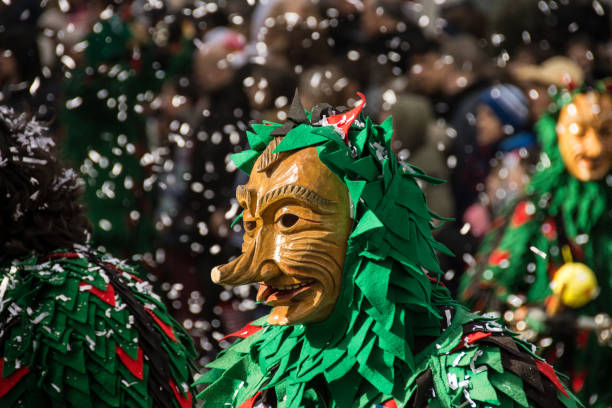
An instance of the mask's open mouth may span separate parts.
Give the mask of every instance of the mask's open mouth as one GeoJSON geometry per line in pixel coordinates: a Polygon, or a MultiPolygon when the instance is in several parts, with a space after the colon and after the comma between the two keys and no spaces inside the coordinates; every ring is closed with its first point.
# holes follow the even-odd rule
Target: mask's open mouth
{"type": "Polygon", "coordinates": [[[604,163],[604,159],[600,157],[594,158],[584,158],[584,156],[581,160],[585,167],[586,167],[591,170],[597,169],[603,165],[604,163]]]}
{"type": "Polygon", "coordinates": [[[261,283],[258,292],[256,300],[263,303],[273,306],[277,306],[281,303],[287,303],[295,297],[313,287],[316,281],[313,278],[299,283],[275,287],[270,284],[261,283]]]}

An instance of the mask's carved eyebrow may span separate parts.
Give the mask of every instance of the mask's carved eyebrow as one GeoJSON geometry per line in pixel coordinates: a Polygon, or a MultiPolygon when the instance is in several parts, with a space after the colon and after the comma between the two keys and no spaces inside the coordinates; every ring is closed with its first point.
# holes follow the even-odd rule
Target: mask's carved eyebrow
{"type": "Polygon", "coordinates": [[[245,209],[247,209],[252,203],[252,195],[251,190],[248,189],[246,185],[239,185],[236,190],[236,197],[239,204],[245,209]]]}
{"type": "Polygon", "coordinates": [[[295,184],[289,184],[279,187],[266,193],[262,198],[259,206],[260,212],[268,205],[283,198],[294,198],[304,202],[317,212],[325,214],[329,214],[334,212],[334,202],[324,198],[315,192],[305,187],[295,184]]]}

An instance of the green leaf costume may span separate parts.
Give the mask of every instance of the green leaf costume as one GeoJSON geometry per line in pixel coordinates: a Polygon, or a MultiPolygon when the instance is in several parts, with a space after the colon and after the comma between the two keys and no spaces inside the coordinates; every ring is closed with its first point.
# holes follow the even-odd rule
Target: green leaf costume
{"type": "MultiPolygon", "coordinates": [[[[556,124],[560,108],[572,101],[573,95],[584,90],[578,90],[572,93],[562,92],[557,96],[557,111],[545,115],[535,124],[542,148],[542,155],[535,174],[526,189],[526,197],[509,209],[505,215],[495,222],[497,226],[485,239],[477,257],[477,266],[470,269],[462,278],[460,292],[464,303],[478,310],[504,312],[524,305],[544,308],[548,297],[552,294],[550,284],[555,272],[568,260],[563,258],[570,252],[574,261],[583,263],[594,271],[600,288],[599,296],[581,307],[567,310],[561,315],[544,322],[527,315],[526,326],[533,331],[532,338],[543,348],[542,353],[549,361],[554,361],[557,368],[570,376],[572,388],[588,406],[612,407],[612,391],[609,386],[612,375],[612,340],[599,337],[597,332],[577,327],[577,322],[584,318],[591,319],[601,313],[612,314],[612,215],[609,210],[612,203],[612,175],[608,174],[603,180],[583,182],[568,173],[563,162],[557,141],[556,124]]],[[[597,84],[600,92],[609,92],[604,82],[597,84]]]]}
{"type": "Polygon", "coordinates": [[[362,115],[349,128],[347,145],[337,127],[323,125],[334,111],[328,106],[319,105],[305,115],[296,97],[287,124],[263,123],[247,134],[251,149],[233,156],[237,166],[249,174],[259,155],[274,138],[285,136],[274,152],[288,151],[316,145],[320,159],[346,184],[354,207],[354,225],[348,244],[340,294],[332,314],[323,322],[304,325],[284,326],[268,325],[264,317],[234,334],[243,338],[224,351],[197,383],[211,383],[198,397],[204,401],[203,407],[269,407],[290,408],[313,407],[453,407],[488,407],[577,406],[575,399],[560,383],[553,369],[533,355],[529,346],[517,340],[494,321],[471,314],[453,301],[447,289],[439,283],[440,270],[434,250],[449,251],[432,237],[429,211],[417,181],[434,181],[417,168],[399,161],[390,153],[391,119],[378,126],[362,115]]]}
{"type": "Polygon", "coordinates": [[[61,113],[61,120],[66,132],[62,154],[80,174],[86,183],[84,200],[89,210],[89,217],[93,226],[93,240],[99,245],[104,245],[110,253],[127,255],[124,250],[130,247],[131,254],[151,251],[155,232],[152,221],[154,196],[151,191],[157,176],[152,172],[150,162],[142,158],[160,141],[151,141],[147,139],[145,108],[159,91],[165,81],[186,71],[190,65],[193,48],[190,41],[184,41],[181,54],[167,58],[161,49],[151,42],[139,45],[128,22],[115,13],[111,18],[95,22],[93,31],[84,39],[87,44],[81,63],[70,71],[64,82],[65,106],[61,113]]]}
{"type": "Polygon", "coordinates": [[[140,279],[139,274],[127,264],[106,254],[96,253],[86,250],[56,251],[44,257],[36,255],[6,263],[0,268],[0,407],[190,407],[194,405],[191,395],[192,363],[195,353],[191,340],[179,324],[172,319],[158,296],[153,293],[151,285],[140,279]]]}

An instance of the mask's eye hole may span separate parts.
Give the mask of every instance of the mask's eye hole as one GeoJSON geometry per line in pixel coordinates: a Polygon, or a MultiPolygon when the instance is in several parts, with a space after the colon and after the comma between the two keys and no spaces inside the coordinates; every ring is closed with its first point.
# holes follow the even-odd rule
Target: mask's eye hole
{"type": "Polygon", "coordinates": [[[289,213],[282,215],[279,221],[282,227],[287,228],[292,226],[297,223],[298,219],[300,218],[296,215],[289,213]]]}
{"type": "Polygon", "coordinates": [[[245,221],[244,224],[245,230],[248,232],[253,231],[256,227],[256,221],[245,221]]]}

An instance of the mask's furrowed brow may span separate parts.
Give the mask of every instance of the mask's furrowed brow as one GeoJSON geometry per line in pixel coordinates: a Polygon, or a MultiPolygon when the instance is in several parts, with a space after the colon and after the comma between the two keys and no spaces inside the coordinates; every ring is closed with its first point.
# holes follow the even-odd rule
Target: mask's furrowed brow
{"type": "Polygon", "coordinates": [[[236,198],[238,202],[241,206],[242,208],[247,209],[252,205],[252,195],[251,190],[249,190],[246,185],[241,185],[237,187],[236,192],[236,198]]]}
{"type": "Polygon", "coordinates": [[[329,214],[334,212],[334,202],[324,198],[315,192],[305,187],[295,184],[289,184],[279,187],[266,193],[262,198],[259,204],[259,212],[267,206],[276,201],[285,198],[293,198],[304,202],[315,211],[324,214],[329,214]]]}

